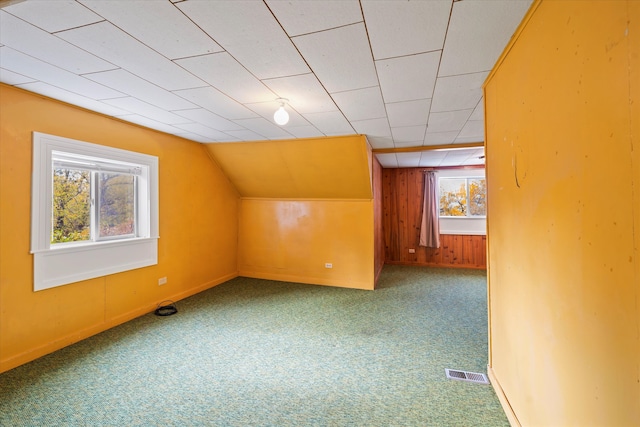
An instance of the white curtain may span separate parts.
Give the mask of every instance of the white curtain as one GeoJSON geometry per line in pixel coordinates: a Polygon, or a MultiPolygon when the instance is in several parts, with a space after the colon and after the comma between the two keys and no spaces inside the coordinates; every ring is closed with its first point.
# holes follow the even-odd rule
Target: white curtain
{"type": "Polygon", "coordinates": [[[436,173],[432,171],[426,171],[424,178],[424,190],[423,197],[422,216],[420,232],[420,240],[419,245],[427,247],[436,248],[440,248],[439,234],[439,218],[437,197],[438,193],[436,173]]]}

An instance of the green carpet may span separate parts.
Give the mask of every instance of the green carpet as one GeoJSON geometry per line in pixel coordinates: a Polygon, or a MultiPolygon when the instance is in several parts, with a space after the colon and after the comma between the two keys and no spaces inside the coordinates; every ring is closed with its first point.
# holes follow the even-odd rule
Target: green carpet
{"type": "Polygon", "coordinates": [[[426,426],[509,426],[491,386],[446,379],[444,368],[486,373],[487,343],[486,273],[482,271],[385,266],[375,292],[242,278],[235,279],[177,303],[178,314],[162,318],[151,313],[0,375],[0,426],[426,426]]]}

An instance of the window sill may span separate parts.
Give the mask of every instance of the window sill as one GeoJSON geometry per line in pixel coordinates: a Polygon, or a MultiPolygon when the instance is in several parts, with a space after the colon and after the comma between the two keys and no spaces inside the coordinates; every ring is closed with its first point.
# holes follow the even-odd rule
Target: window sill
{"type": "Polygon", "coordinates": [[[481,220],[486,220],[486,216],[481,216],[477,215],[479,216],[439,216],[440,220],[444,219],[446,220],[450,219],[463,220],[472,220],[476,219],[481,220]]]}
{"type": "Polygon", "coordinates": [[[145,237],[134,237],[136,238],[117,239],[97,241],[76,242],[56,244],[47,249],[32,250],[30,254],[45,253],[53,251],[61,253],[72,253],[85,251],[97,246],[126,246],[150,239],[156,239],[159,237],[153,237],[149,238],[145,237]]]}

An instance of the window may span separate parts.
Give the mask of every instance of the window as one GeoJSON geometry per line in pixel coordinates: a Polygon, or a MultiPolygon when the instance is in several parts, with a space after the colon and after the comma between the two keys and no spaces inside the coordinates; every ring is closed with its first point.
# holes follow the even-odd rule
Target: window
{"type": "Polygon", "coordinates": [[[32,224],[31,251],[34,255],[34,289],[39,290],[150,265],[157,264],[158,196],[158,162],[156,157],[34,132],[33,141],[34,155],[32,199],[32,224]]]}
{"type": "Polygon", "coordinates": [[[467,178],[457,177],[439,178],[439,213],[440,217],[481,217],[486,216],[486,182],[485,178],[479,177],[471,177],[467,178]]]}
{"type": "Polygon", "coordinates": [[[83,241],[95,241],[136,237],[138,218],[136,194],[139,181],[138,176],[142,175],[143,165],[111,161],[101,158],[93,158],[54,151],[52,153],[53,171],[52,244],[83,241]]]}

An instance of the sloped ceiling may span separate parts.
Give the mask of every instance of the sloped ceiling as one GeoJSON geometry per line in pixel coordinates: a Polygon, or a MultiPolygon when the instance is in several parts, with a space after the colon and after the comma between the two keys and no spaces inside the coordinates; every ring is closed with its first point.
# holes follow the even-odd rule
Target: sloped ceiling
{"type": "Polygon", "coordinates": [[[347,137],[313,138],[305,139],[236,143],[207,144],[206,148],[234,185],[242,197],[289,199],[371,199],[372,195],[370,151],[365,136],[349,136],[347,137]]]}
{"type": "MultiPolygon", "coordinates": [[[[369,0],[263,1],[135,0],[0,0],[0,81],[120,119],[203,143],[224,143],[365,134],[373,148],[392,150],[377,157],[385,167],[438,166],[449,156],[421,151],[424,147],[484,142],[484,118],[481,85],[530,5],[531,0],[455,0],[401,1],[369,0]],[[290,121],[286,126],[277,126],[272,119],[279,98],[286,98],[290,121]]],[[[466,152],[466,165],[482,162],[476,150],[466,152]]],[[[459,150],[449,163],[464,158],[459,150]]]]}

